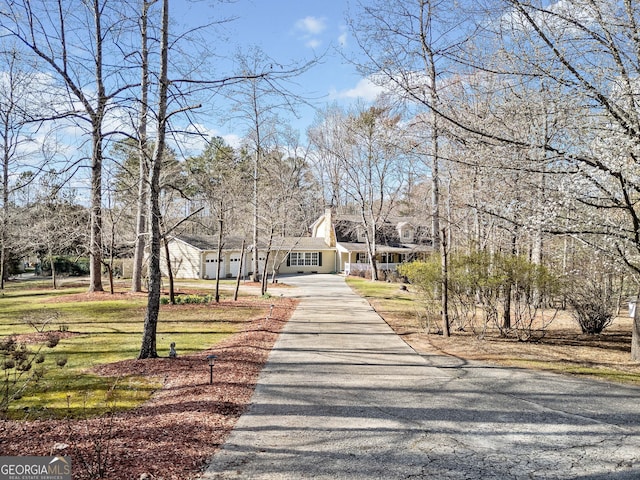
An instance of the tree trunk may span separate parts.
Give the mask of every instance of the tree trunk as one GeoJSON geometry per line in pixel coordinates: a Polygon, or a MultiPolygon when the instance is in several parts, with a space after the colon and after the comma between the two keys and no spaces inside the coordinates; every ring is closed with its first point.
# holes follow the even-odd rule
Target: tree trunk
{"type": "Polygon", "coordinates": [[[254,203],[253,222],[253,269],[251,278],[252,282],[257,282],[259,278],[259,266],[258,243],[258,222],[259,218],[258,207],[258,186],[259,152],[259,144],[258,146],[254,166],[253,189],[254,187],[253,198],[254,203]]]}
{"type": "Polygon", "coordinates": [[[157,325],[160,303],[161,272],[160,267],[160,208],[159,201],[160,191],[159,180],[165,145],[167,113],[168,79],[168,14],[169,0],[163,0],[162,7],[162,16],[160,81],[160,87],[158,101],[157,128],[157,139],[152,160],[150,187],[150,223],[151,237],[149,269],[149,284],[148,301],[145,319],[143,336],[139,359],[158,357],[156,346],[156,339],[157,325]]]}
{"type": "Polygon", "coordinates": [[[242,241],[240,258],[238,272],[236,280],[236,284],[233,299],[235,301],[237,301],[238,297],[240,283],[244,261],[245,249],[245,240],[243,239],[242,241]]]}
{"type": "Polygon", "coordinates": [[[110,263],[106,265],[108,277],[109,281],[110,293],[112,296],[114,293],[113,272],[113,264],[111,261],[110,263]]]}
{"type": "Polygon", "coordinates": [[[511,328],[511,299],[512,287],[513,287],[511,279],[508,279],[504,289],[503,310],[503,320],[502,325],[503,329],[507,330],[511,328]]]}
{"type": "Polygon", "coordinates": [[[148,87],[149,83],[147,21],[150,2],[143,0],[141,22],[141,97],[138,130],[139,154],[139,172],[136,232],[131,292],[142,292],[142,274],[146,241],[145,237],[147,233],[147,220],[146,213],[148,209],[147,182],[148,174],[148,164],[146,156],[147,138],[148,87]]]}
{"type": "Polygon", "coordinates": [[[175,289],[174,280],[170,255],[166,233],[162,236],[163,240],[166,260],[167,271],[169,283],[169,299],[171,304],[174,305],[176,304],[175,295],[175,289]]]}
{"type": "MultiPolygon", "coordinates": [[[[219,217],[219,228],[218,239],[217,258],[216,270],[215,293],[215,302],[219,304],[220,298],[220,291],[219,287],[220,283],[220,267],[222,256],[222,252],[223,244],[222,246],[223,234],[223,219],[219,217]]],[[[220,205],[220,214],[222,214],[222,205],[220,205]]]]}
{"type": "Polygon", "coordinates": [[[52,280],[52,287],[54,290],[57,289],[57,280],[55,267],[55,263],[53,253],[50,249],[49,251],[49,258],[51,270],[52,280]]]}
{"type": "Polygon", "coordinates": [[[271,251],[268,248],[265,255],[265,265],[261,279],[261,295],[264,295],[263,296],[267,293],[268,283],[268,277],[267,266],[271,251]]]}
{"type": "Polygon", "coordinates": [[[265,257],[265,261],[261,283],[261,294],[264,295],[267,293],[267,284],[268,276],[267,271],[268,261],[270,256],[272,244],[273,235],[274,231],[272,226],[271,230],[268,244],[265,257]]]}
{"type": "Polygon", "coordinates": [[[365,204],[360,204],[360,214],[362,223],[362,227],[364,230],[365,243],[367,250],[369,263],[371,270],[371,281],[377,281],[378,277],[376,257],[376,227],[377,225],[373,213],[370,209],[367,216],[365,204]],[[367,217],[369,217],[369,221],[367,221],[367,217]]]}
{"type": "Polygon", "coordinates": [[[631,354],[631,360],[635,362],[640,362],[640,290],[636,298],[635,311],[633,321],[632,331],[631,354]]]}
{"type": "Polygon", "coordinates": [[[371,268],[371,281],[378,281],[377,263],[376,258],[375,248],[368,239],[366,243],[368,252],[370,268],[371,268]]]}
{"type": "MultiPolygon", "coordinates": [[[[136,237],[134,249],[134,255],[132,275],[132,281],[131,292],[142,292],[142,276],[143,269],[147,230],[147,217],[145,212],[149,210],[146,183],[146,179],[149,173],[147,168],[141,164],[140,169],[141,178],[139,184],[136,230],[136,237]]],[[[146,159],[140,161],[146,163],[146,159]]]]}
{"type": "Polygon", "coordinates": [[[103,145],[102,124],[107,104],[107,98],[103,78],[102,9],[98,0],[93,0],[93,11],[95,26],[95,73],[97,105],[92,117],[92,156],[91,179],[91,223],[90,246],[90,284],[89,291],[103,291],[101,272],[102,264],[102,189],[103,145]]]}
{"type": "Polygon", "coordinates": [[[447,240],[446,231],[443,227],[440,232],[441,271],[441,297],[443,332],[443,336],[448,338],[450,335],[450,327],[448,307],[448,261],[447,240]]]}
{"type": "Polygon", "coordinates": [[[114,296],[114,282],[113,273],[115,257],[114,258],[115,246],[115,237],[116,233],[115,228],[115,222],[113,216],[113,211],[111,210],[110,224],[111,224],[110,236],[109,255],[109,260],[106,264],[108,274],[110,294],[114,296]]]}
{"type": "Polygon", "coordinates": [[[159,169],[156,165],[156,161],[159,160],[154,152],[152,173],[150,207],[150,225],[151,229],[149,263],[149,282],[147,308],[145,316],[143,338],[141,348],[138,359],[158,357],[156,346],[156,340],[157,324],[160,305],[161,283],[160,258],[160,224],[159,189],[158,185],[159,169]]]}
{"type": "Polygon", "coordinates": [[[4,225],[0,227],[2,229],[0,241],[0,290],[3,290],[5,286],[5,280],[6,282],[5,276],[7,275],[6,260],[6,240],[5,227],[4,225]]]}
{"type": "Polygon", "coordinates": [[[0,225],[0,290],[4,289],[6,279],[7,279],[7,237],[8,239],[7,231],[9,223],[9,160],[10,158],[8,136],[9,138],[8,123],[8,119],[5,121],[3,139],[4,137],[3,160],[3,173],[2,188],[3,192],[2,199],[2,221],[0,225]]]}
{"type": "Polygon", "coordinates": [[[623,273],[621,273],[619,277],[618,294],[616,304],[616,311],[615,315],[618,316],[620,315],[621,306],[623,301],[624,283],[625,277],[623,273]]]}
{"type": "Polygon", "coordinates": [[[93,142],[93,155],[91,173],[91,220],[90,243],[90,282],[89,291],[103,291],[101,272],[102,264],[102,212],[101,208],[102,198],[102,136],[99,125],[94,125],[93,142]]]}

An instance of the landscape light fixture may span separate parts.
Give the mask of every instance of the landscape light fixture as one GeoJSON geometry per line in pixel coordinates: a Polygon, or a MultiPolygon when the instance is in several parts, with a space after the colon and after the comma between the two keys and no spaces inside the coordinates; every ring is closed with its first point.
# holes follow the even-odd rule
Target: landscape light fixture
{"type": "Polygon", "coordinates": [[[215,359],[218,357],[215,355],[209,355],[208,357],[207,355],[208,364],[210,368],[210,382],[208,383],[212,384],[213,382],[213,369],[215,361],[215,359]]]}

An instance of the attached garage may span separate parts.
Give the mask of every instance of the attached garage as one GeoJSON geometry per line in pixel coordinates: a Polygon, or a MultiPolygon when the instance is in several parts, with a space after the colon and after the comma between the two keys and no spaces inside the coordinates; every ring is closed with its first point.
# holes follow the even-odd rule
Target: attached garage
{"type": "Polygon", "coordinates": [[[233,253],[229,255],[229,270],[228,270],[230,274],[233,278],[237,277],[240,267],[241,261],[241,257],[240,253],[233,253]]]}
{"type": "MultiPolygon", "coordinates": [[[[218,270],[217,253],[217,237],[193,236],[176,236],[170,238],[168,244],[173,276],[177,278],[215,279],[218,270]]],[[[242,239],[233,237],[225,239],[220,266],[220,278],[236,277],[240,268],[240,264],[243,263],[243,274],[247,273],[247,253],[245,253],[245,261],[241,262],[242,239]]],[[[166,262],[164,248],[162,251],[161,266],[164,275],[166,275],[166,262]]]]}
{"type": "MultiPolygon", "coordinates": [[[[217,259],[217,254],[207,254],[205,257],[205,277],[203,278],[210,279],[216,279],[218,270],[217,268],[218,264],[217,259]]],[[[220,273],[222,278],[224,278],[224,259],[222,259],[221,264],[220,273]]]]}

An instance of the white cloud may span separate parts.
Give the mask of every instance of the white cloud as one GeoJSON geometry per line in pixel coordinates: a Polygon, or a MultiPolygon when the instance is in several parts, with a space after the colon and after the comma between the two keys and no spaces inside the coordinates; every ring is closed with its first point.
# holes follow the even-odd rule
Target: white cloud
{"type": "Polygon", "coordinates": [[[324,18],[320,18],[311,16],[306,17],[296,21],[295,26],[296,30],[303,32],[306,35],[317,35],[323,32],[326,28],[326,21],[324,18]]]}
{"type": "Polygon", "coordinates": [[[347,45],[347,34],[346,32],[339,35],[338,40],[338,42],[339,46],[344,47],[347,45]]]}
{"type": "Polygon", "coordinates": [[[231,133],[224,133],[214,128],[210,128],[202,124],[193,124],[186,127],[184,131],[175,132],[172,137],[172,147],[177,149],[184,157],[200,154],[206,147],[209,140],[214,137],[221,137],[229,145],[234,148],[239,148],[241,144],[241,136],[231,133]]]}
{"type": "Polygon", "coordinates": [[[222,135],[222,137],[225,141],[227,144],[236,149],[240,148],[240,147],[242,143],[242,139],[239,135],[233,134],[224,134],[226,135],[222,135]]]}
{"type": "Polygon", "coordinates": [[[384,87],[374,84],[368,77],[363,79],[359,80],[355,87],[345,90],[332,92],[331,97],[341,99],[363,99],[367,101],[374,101],[379,95],[385,91],[384,87]]]}
{"type": "Polygon", "coordinates": [[[299,34],[301,39],[305,41],[305,46],[314,49],[318,48],[322,42],[318,37],[327,27],[325,18],[314,17],[312,16],[307,16],[307,17],[300,19],[295,22],[294,30],[299,34]]]}

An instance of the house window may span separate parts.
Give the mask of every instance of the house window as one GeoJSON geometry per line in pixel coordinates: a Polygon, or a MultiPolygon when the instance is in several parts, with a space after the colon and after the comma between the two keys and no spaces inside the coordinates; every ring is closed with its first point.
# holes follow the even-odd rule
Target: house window
{"type": "Polygon", "coordinates": [[[289,264],[292,266],[321,266],[320,256],[319,252],[291,252],[289,255],[289,264]]]}
{"type": "Polygon", "coordinates": [[[412,236],[412,231],[409,229],[405,229],[403,232],[403,238],[406,239],[410,239],[412,236]]]}

